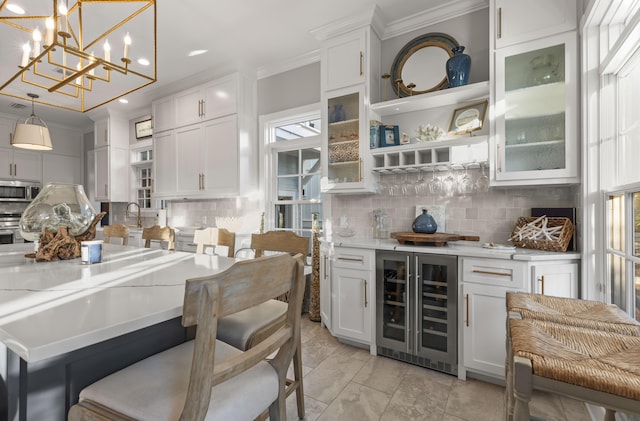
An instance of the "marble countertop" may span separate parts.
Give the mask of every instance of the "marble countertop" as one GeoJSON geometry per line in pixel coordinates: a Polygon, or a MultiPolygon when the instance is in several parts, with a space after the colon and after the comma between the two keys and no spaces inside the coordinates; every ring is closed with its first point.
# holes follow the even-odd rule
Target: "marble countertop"
{"type": "Polygon", "coordinates": [[[0,245],[0,270],[3,274],[0,283],[0,342],[29,363],[52,357],[180,316],[182,312],[185,279],[216,274],[231,266],[235,260],[226,257],[104,244],[103,262],[85,266],[77,259],[63,261],[39,262],[23,257],[26,252],[32,251],[33,244],[0,245]]]}
{"type": "Polygon", "coordinates": [[[571,251],[565,252],[552,252],[529,249],[517,248],[510,250],[495,249],[482,247],[481,243],[469,241],[461,241],[449,242],[443,246],[419,245],[403,245],[394,239],[376,239],[360,237],[346,237],[334,236],[334,237],[321,239],[322,242],[333,245],[335,247],[352,247],[356,248],[408,252],[414,252],[472,257],[493,258],[497,259],[531,261],[568,260],[580,259],[582,255],[578,252],[571,251]]]}

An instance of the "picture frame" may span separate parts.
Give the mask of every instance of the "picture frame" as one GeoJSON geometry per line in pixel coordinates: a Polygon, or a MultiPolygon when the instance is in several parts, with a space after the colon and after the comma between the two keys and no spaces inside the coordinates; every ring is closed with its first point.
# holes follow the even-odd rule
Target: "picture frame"
{"type": "Polygon", "coordinates": [[[449,132],[455,135],[469,133],[482,129],[488,104],[488,100],[481,100],[483,101],[474,102],[458,108],[453,111],[449,128],[449,132]]]}
{"type": "Polygon", "coordinates": [[[147,138],[152,136],[153,132],[152,119],[140,121],[135,123],[135,132],[136,140],[147,138]]]}
{"type": "Polygon", "coordinates": [[[398,145],[400,144],[399,127],[396,125],[383,125],[381,127],[379,147],[385,147],[398,145]]]}

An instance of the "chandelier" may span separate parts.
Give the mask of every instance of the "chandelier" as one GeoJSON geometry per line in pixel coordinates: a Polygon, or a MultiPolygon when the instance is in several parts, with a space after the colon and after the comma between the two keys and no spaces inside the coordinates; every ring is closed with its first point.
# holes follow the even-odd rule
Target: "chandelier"
{"type": "Polygon", "coordinates": [[[36,102],[74,111],[86,112],[155,82],[156,78],[156,0],[13,0],[0,0],[0,55],[3,59],[0,65],[0,94],[26,100],[34,100],[28,93],[37,93],[36,102]],[[24,3],[24,9],[20,8],[19,1],[24,3]]]}

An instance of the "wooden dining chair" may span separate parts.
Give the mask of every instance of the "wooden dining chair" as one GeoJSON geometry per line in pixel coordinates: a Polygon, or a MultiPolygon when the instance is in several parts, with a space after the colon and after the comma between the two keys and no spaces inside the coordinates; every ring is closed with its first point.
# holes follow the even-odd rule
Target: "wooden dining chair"
{"type": "Polygon", "coordinates": [[[164,241],[168,242],[168,250],[175,251],[175,231],[171,228],[167,226],[163,227],[156,225],[149,228],[144,228],[142,234],[142,239],[145,240],[144,248],[150,248],[152,240],[160,241],[164,241]]]}
{"type": "MultiPolygon", "coordinates": [[[[246,350],[256,346],[284,324],[286,319],[287,303],[290,299],[286,294],[273,294],[274,299],[224,318],[220,319],[217,338],[239,349],[246,350]]],[[[288,231],[271,231],[261,234],[252,234],[251,247],[255,253],[255,257],[258,258],[269,252],[282,252],[288,254],[300,254],[306,257],[309,249],[309,239],[288,231]]],[[[296,397],[298,416],[301,420],[305,415],[302,365],[301,354],[301,342],[298,342],[293,360],[294,370],[294,380],[287,379],[285,397],[296,391],[296,397]]]]}
{"type": "Polygon", "coordinates": [[[227,257],[234,257],[235,249],[235,233],[229,231],[223,228],[205,228],[207,229],[197,230],[194,233],[194,237],[193,241],[196,245],[196,254],[203,254],[206,246],[216,245],[217,246],[224,246],[228,248],[227,257]]]}
{"type": "Polygon", "coordinates": [[[280,255],[238,262],[227,270],[212,276],[186,280],[182,322],[185,327],[197,326],[195,339],[149,357],[89,385],[80,392],[79,402],[70,408],[68,420],[72,421],[121,420],[164,421],[179,420],[253,420],[268,408],[271,421],[286,419],[285,383],[287,371],[300,340],[300,322],[304,285],[303,256],[280,255]],[[226,317],[270,300],[273,292],[280,294],[287,291],[291,294],[282,327],[268,335],[261,343],[243,352],[216,339],[220,317],[226,317]],[[275,357],[266,359],[276,351],[275,357]]]}
{"type": "Polygon", "coordinates": [[[122,238],[122,245],[128,245],[129,229],[126,225],[122,224],[114,224],[103,227],[104,242],[109,244],[112,238],[122,238]]]}

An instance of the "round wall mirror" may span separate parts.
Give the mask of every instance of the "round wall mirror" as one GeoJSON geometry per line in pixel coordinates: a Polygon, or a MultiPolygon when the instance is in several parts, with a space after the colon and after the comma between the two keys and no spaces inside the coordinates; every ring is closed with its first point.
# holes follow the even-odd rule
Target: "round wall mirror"
{"type": "Polygon", "coordinates": [[[446,62],[453,54],[452,49],[460,44],[450,35],[442,33],[428,33],[412,40],[401,49],[396,56],[392,65],[390,82],[394,91],[398,97],[402,97],[421,94],[442,89],[448,86],[445,68],[446,62]],[[414,85],[411,89],[408,85],[414,85]]]}

